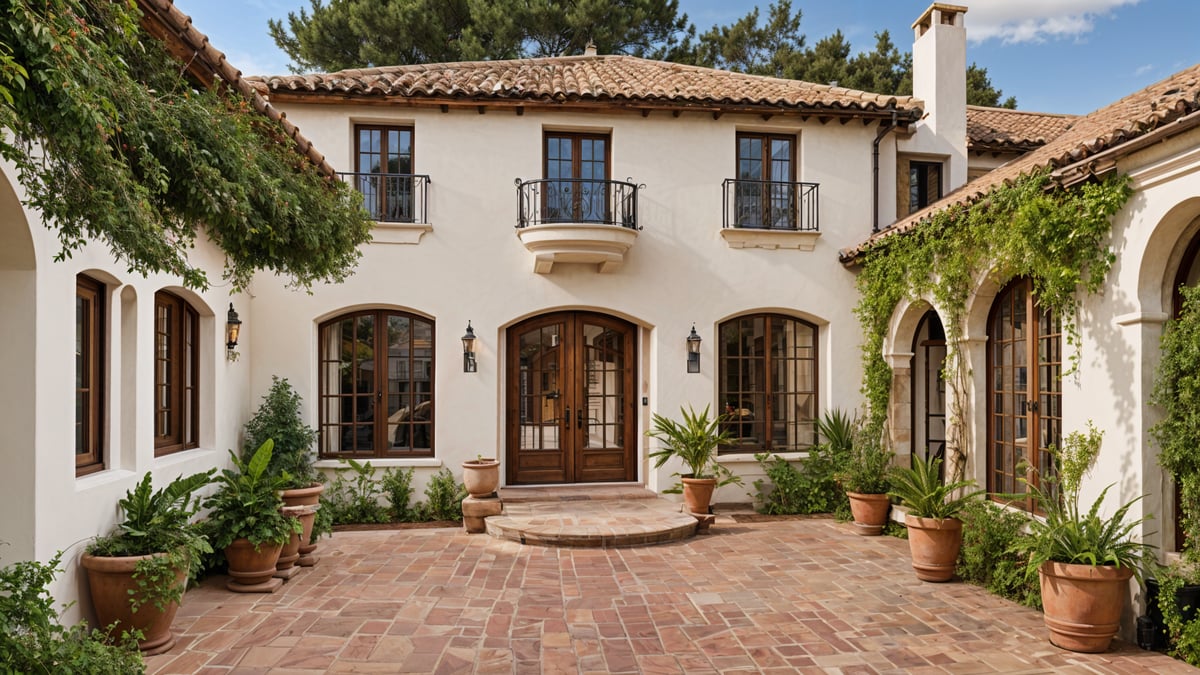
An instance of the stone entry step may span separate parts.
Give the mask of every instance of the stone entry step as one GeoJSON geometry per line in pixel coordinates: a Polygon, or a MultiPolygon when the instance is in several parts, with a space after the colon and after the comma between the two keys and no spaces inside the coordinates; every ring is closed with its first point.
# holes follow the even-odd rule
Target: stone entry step
{"type": "Polygon", "coordinates": [[[652,545],[682,540],[696,534],[697,518],[683,512],[680,503],[661,498],[640,486],[624,486],[603,488],[571,486],[550,488],[503,488],[500,495],[505,508],[502,515],[489,517],[485,521],[487,533],[491,536],[534,545],[573,547],[615,548],[652,545]],[[531,490],[541,491],[540,496],[531,490]]]}

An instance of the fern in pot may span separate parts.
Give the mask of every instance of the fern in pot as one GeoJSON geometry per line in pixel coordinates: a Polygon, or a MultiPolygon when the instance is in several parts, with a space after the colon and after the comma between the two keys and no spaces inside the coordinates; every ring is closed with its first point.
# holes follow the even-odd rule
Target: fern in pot
{"type": "Polygon", "coordinates": [[[117,503],[124,518],[108,535],[97,537],[89,543],[80,563],[87,570],[90,596],[100,625],[112,628],[112,636],[140,631],[139,648],[150,655],[165,652],[176,643],[171,624],[181,602],[187,579],[198,572],[202,557],[213,551],[200,525],[192,521],[201,504],[195,493],[210,483],[214,470],[176,478],[165,487],[154,491],[149,473],[117,503]]]}
{"type": "Polygon", "coordinates": [[[880,535],[887,520],[890,504],[887,492],[889,485],[889,474],[893,453],[884,447],[878,433],[874,433],[840,410],[834,409],[826,412],[816,423],[817,430],[833,455],[845,458],[842,470],[835,474],[835,478],[846,493],[853,518],[856,533],[866,536],[880,535]]]}
{"type": "Polygon", "coordinates": [[[662,468],[670,458],[678,458],[685,466],[688,472],[679,474],[686,507],[692,514],[709,514],[712,494],[719,487],[730,484],[741,484],[742,480],[717,462],[718,446],[731,443],[734,437],[723,429],[724,419],[720,416],[710,417],[710,409],[707,405],[699,414],[690,405],[687,409],[681,408],[681,421],[677,421],[655,413],[653,417],[653,427],[645,434],[658,440],[662,447],[649,455],[655,462],[655,469],[662,468]]]}
{"type": "Polygon", "coordinates": [[[1086,511],[1080,507],[1080,491],[1083,478],[1094,465],[1102,444],[1102,433],[1089,422],[1086,433],[1075,431],[1065,437],[1061,448],[1055,452],[1058,476],[1026,483],[1045,515],[1043,519],[1031,518],[1028,536],[1018,541],[1017,549],[1029,555],[1026,573],[1039,575],[1046,624],[1052,644],[1071,651],[1093,653],[1106,651],[1120,627],[1120,619],[1129,591],[1129,579],[1136,575],[1140,581],[1142,565],[1151,547],[1135,539],[1135,531],[1149,516],[1130,520],[1126,517],[1141,497],[1124,502],[1109,516],[1101,515],[1102,504],[1113,485],[1106,486],[1086,511]]]}

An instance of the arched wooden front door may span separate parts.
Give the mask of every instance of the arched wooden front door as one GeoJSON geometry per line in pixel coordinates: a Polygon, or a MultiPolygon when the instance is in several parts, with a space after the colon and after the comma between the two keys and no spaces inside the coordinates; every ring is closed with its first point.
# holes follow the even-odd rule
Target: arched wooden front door
{"type": "Polygon", "coordinates": [[[507,405],[506,418],[507,454],[507,481],[509,485],[588,482],[636,481],[636,400],[634,385],[636,328],[630,323],[616,318],[589,312],[560,312],[530,319],[508,329],[507,405]]]}

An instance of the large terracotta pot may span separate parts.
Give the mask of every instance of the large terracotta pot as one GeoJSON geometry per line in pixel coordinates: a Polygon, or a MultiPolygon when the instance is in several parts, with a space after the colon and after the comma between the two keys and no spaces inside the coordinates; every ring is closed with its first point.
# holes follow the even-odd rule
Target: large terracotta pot
{"type": "MultiPolygon", "coordinates": [[[[124,631],[140,630],[144,637],[138,643],[140,649],[147,655],[159,654],[170,650],[178,640],[171,630],[171,625],[179,607],[177,602],[168,603],[162,611],[151,602],[144,603],[135,614],[130,607],[130,595],[139,588],[132,577],[139,561],[150,558],[165,556],[165,552],[147,556],[107,557],[84,554],[80,563],[87,571],[92,601],[100,628],[113,627],[110,635],[118,636],[124,631]]],[[[176,583],[182,586],[186,578],[186,568],[176,569],[176,583]]]]}
{"type": "Polygon", "coordinates": [[[228,573],[231,578],[231,584],[246,586],[253,586],[270,581],[276,570],[275,566],[283,546],[282,544],[263,543],[256,549],[248,539],[240,538],[233,541],[224,551],[228,564],[228,573]]]}
{"type": "MultiPolygon", "coordinates": [[[[319,500],[325,486],[321,483],[315,482],[307,488],[297,488],[283,491],[282,498],[285,506],[306,506],[315,505],[319,509],[319,500]]],[[[299,553],[301,557],[297,564],[304,566],[310,566],[315,560],[313,553],[318,546],[310,542],[316,513],[315,508],[311,515],[301,516],[300,520],[304,529],[300,537],[299,553]],[[309,565],[305,565],[307,559],[309,565]]]]}
{"type": "Polygon", "coordinates": [[[485,498],[494,494],[499,487],[499,461],[495,459],[476,459],[462,462],[464,484],[470,496],[476,498],[485,498]]]}
{"type": "Polygon", "coordinates": [[[886,523],[890,506],[887,494],[871,494],[851,492],[847,493],[854,522],[856,534],[867,536],[877,536],[881,534],[883,527],[886,523]]]}
{"type": "Polygon", "coordinates": [[[1051,561],[1043,564],[1039,570],[1045,624],[1049,630],[1051,643],[1061,648],[1076,652],[1095,653],[1106,651],[1120,627],[1120,619],[1129,591],[1129,580],[1133,573],[1132,568],[1107,565],[1066,564],[1051,561]]]}
{"type": "Polygon", "coordinates": [[[698,478],[682,477],[684,501],[689,512],[695,514],[708,514],[712,497],[716,487],[716,478],[698,478]]]}
{"type": "Polygon", "coordinates": [[[962,540],[962,522],[956,518],[936,519],[906,515],[905,520],[907,528],[913,568],[919,580],[931,582],[945,582],[953,578],[962,540]]]}

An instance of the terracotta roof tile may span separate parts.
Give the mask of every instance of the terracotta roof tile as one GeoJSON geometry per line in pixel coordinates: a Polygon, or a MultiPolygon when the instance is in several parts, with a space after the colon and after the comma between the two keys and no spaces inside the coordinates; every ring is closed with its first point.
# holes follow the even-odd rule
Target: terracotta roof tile
{"type": "Polygon", "coordinates": [[[1056,138],[1069,128],[1078,116],[1070,115],[1032,112],[990,107],[967,105],[968,150],[981,151],[1024,152],[1037,148],[1056,138]]]}
{"type": "Polygon", "coordinates": [[[144,12],[143,26],[149,21],[148,31],[167,42],[170,51],[186,63],[194,59],[203,63],[209,73],[227,83],[249,99],[257,111],[279,124],[301,154],[307,157],[327,176],[335,176],[333,168],[307,138],[281,112],[276,109],[242,76],[240,71],[227,61],[225,55],[210,43],[207,36],[194,27],[190,18],[175,6],[172,0],[137,0],[139,8],[144,12]]]}
{"type": "Polygon", "coordinates": [[[894,104],[900,111],[915,115],[923,103],[909,96],[882,95],[806,82],[758,76],[619,55],[604,55],[410,65],[346,70],[337,73],[248,77],[260,91],[281,94],[292,92],[336,95],[352,97],[463,98],[474,100],[509,100],[539,102],[592,101],[719,106],[768,106],[819,111],[835,111],[850,114],[881,111],[894,104]]]}
{"type": "MultiPolygon", "coordinates": [[[[841,251],[842,262],[850,262],[873,243],[883,238],[910,231],[937,212],[951,206],[975,202],[997,187],[1045,168],[1058,169],[1096,155],[1107,150],[1120,151],[1122,146],[1157,129],[1162,128],[1200,110],[1200,63],[1075,120],[1066,131],[1043,146],[966,184],[930,206],[900,220],[854,247],[841,251]]],[[[1134,146],[1125,146],[1128,151],[1133,152],[1134,146]]],[[[1179,124],[1180,131],[1189,127],[1179,124]]]]}

